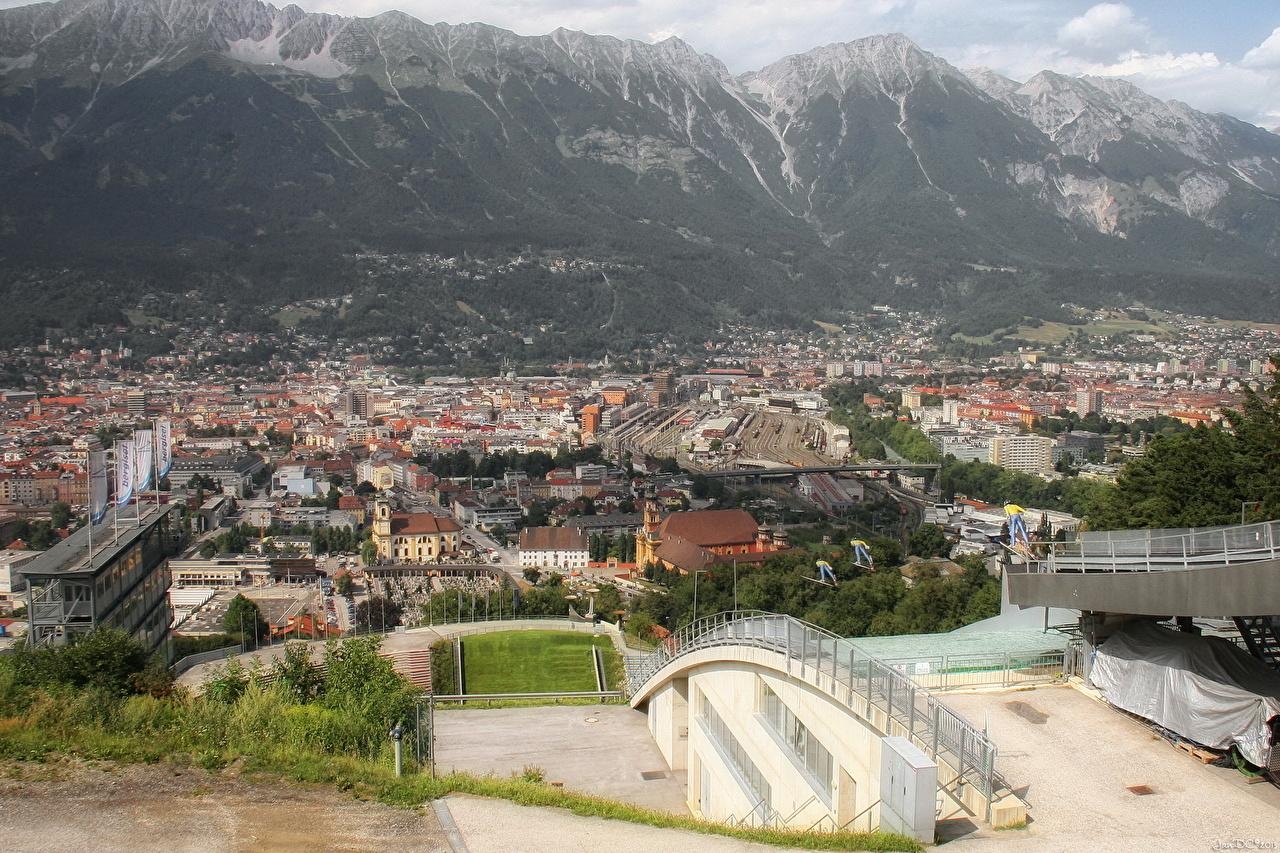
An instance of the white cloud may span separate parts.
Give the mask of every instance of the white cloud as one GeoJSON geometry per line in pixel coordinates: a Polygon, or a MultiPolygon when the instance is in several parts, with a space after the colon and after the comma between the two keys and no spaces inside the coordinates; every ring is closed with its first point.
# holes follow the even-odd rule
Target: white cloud
{"type": "Polygon", "coordinates": [[[1280,27],[1277,27],[1259,46],[1252,49],[1245,54],[1241,64],[1248,67],[1274,69],[1280,70],[1280,27]]]}
{"type": "Polygon", "coordinates": [[[1127,5],[1120,3],[1101,3],[1091,7],[1083,14],[1070,20],[1058,30],[1058,41],[1075,54],[1087,58],[1101,60],[1113,58],[1122,52],[1147,47],[1153,38],[1147,23],[1138,19],[1127,5]]]}

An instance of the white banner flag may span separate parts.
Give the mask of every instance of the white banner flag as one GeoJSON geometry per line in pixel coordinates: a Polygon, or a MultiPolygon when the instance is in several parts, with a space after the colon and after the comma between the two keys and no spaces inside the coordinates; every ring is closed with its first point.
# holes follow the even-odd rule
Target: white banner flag
{"type": "Polygon", "coordinates": [[[134,464],[136,460],[136,454],[133,440],[120,440],[115,443],[116,467],[116,496],[115,501],[118,506],[125,506],[130,502],[134,489],[134,464]]]}
{"type": "Polygon", "coordinates": [[[153,468],[154,455],[153,436],[151,429],[135,430],[133,437],[136,455],[135,472],[136,489],[139,494],[150,487],[153,468]]]}
{"type": "Polygon", "coordinates": [[[172,446],[171,423],[168,419],[156,419],[155,424],[155,432],[157,457],[156,474],[158,478],[166,477],[170,471],[172,464],[172,446]]]}
{"type": "Polygon", "coordinates": [[[88,475],[90,514],[91,523],[99,523],[105,515],[109,502],[109,482],[106,457],[106,451],[90,451],[88,459],[88,475]]]}

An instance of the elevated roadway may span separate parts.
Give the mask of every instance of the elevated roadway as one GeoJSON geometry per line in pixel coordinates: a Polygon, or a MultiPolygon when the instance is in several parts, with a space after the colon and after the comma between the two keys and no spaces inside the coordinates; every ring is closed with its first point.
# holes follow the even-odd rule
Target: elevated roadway
{"type": "Polygon", "coordinates": [[[940,466],[935,464],[902,464],[890,463],[871,465],[842,465],[838,464],[805,466],[793,466],[766,460],[752,460],[760,463],[761,467],[743,467],[741,459],[738,468],[703,471],[701,476],[720,479],[791,476],[809,473],[829,473],[938,470],[940,466]]]}

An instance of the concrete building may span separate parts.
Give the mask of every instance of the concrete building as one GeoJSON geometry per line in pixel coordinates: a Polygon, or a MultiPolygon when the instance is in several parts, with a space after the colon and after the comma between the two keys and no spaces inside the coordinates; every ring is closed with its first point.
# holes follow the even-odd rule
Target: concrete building
{"type": "Polygon", "coordinates": [[[150,651],[158,651],[171,660],[170,627],[172,620],[167,594],[170,583],[167,559],[179,552],[185,538],[181,504],[170,504],[157,507],[144,506],[140,523],[134,521],[132,508],[126,511],[115,536],[115,513],[109,511],[105,520],[92,528],[93,552],[90,560],[90,528],[82,528],[16,570],[28,584],[26,595],[30,622],[29,640],[33,645],[65,643],[71,637],[102,627],[118,628],[138,639],[150,651]]]}
{"type": "Polygon", "coordinates": [[[266,563],[259,558],[230,557],[226,558],[182,560],[169,560],[169,568],[172,585],[176,588],[193,587],[236,587],[243,581],[246,570],[251,565],[257,566],[266,563]]]}
{"type": "Polygon", "coordinates": [[[589,561],[589,551],[590,537],[584,530],[566,527],[538,527],[523,529],[520,534],[519,551],[521,567],[576,569],[585,569],[589,561]]]}
{"type": "Polygon", "coordinates": [[[655,406],[670,406],[674,401],[675,376],[672,371],[660,371],[653,374],[652,390],[649,396],[649,402],[655,406]]]}
{"type": "Polygon", "coordinates": [[[1101,434],[1083,430],[1074,430],[1058,436],[1057,445],[1054,450],[1055,462],[1060,458],[1069,457],[1077,464],[1084,464],[1091,456],[1101,461],[1105,453],[1105,440],[1101,434]]]}
{"type": "Polygon", "coordinates": [[[1048,436],[1026,435],[999,435],[991,438],[988,461],[1007,469],[1034,474],[1044,474],[1053,470],[1053,456],[1054,440],[1048,436]]]}
{"type": "Polygon", "coordinates": [[[1098,413],[1103,410],[1103,391],[1090,387],[1078,389],[1076,395],[1076,412],[1082,417],[1092,413],[1098,413]]]}
{"type": "Polygon", "coordinates": [[[487,530],[498,526],[509,527],[516,525],[523,516],[523,509],[519,506],[503,502],[490,504],[469,498],[461,498],[453,502],[451,509],[453,516],[459,523],[487,530]]]}
{"type": "Polygon", "coordinates": [[[272,474],[272,492],[285,492],[295,494],[305,498],[323,494],[324,490],[320,478],[313,475],[306,465],[282,465],[272,474]]]}
{"type": "Polygon", "coordinates": [[[252,493],[254,477],[266,466],[264,460],[256,454],[250,453],[234,456],[224,455],[209,457],[196,457],[174,460],[169,476],[172,484],[183,486],[198,474],[212,479],[218,483],[223,493],[236,497],[245,497],[252,493]]]}

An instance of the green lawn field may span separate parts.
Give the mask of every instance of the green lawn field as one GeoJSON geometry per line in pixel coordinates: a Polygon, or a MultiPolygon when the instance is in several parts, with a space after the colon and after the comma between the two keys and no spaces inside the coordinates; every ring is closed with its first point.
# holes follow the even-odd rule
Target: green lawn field
{"type": "Polygon", "coordinates": [[[597,689],[590,652],[592,644],[602,648],[608,689],[618,689],[622,663],[609,638],[593,636],[585,631],[580,633],[552,631],[517,631],[482,634],[463,638],[465,691],[469,694],[592,691],[597,689]]]}

